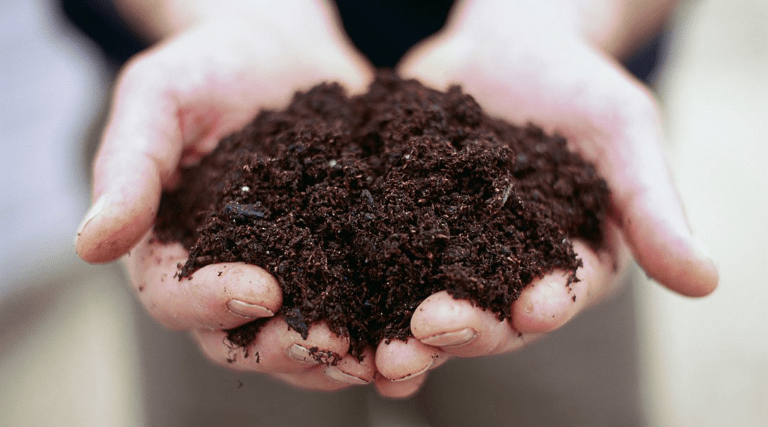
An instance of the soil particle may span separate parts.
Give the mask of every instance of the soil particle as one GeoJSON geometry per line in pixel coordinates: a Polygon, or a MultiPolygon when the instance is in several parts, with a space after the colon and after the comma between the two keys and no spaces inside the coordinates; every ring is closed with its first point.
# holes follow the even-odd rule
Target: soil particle
{"type": "MultiPolygon", "coordinates": [[[[417,82],[381,72],[365,94],[349,98],[337,84],[323,84],[296,96],[284,111],[264,111],[240,131],[223,139],[216,150],[195,166],[183,171],[181,186],[163,196],[155,231],[161,242],[180,241],[191,253],[178,272],[179,278],[188,277],[198,269],[212,263],[245,262],[263,267],[276,276],[283,290],[283,305],[279,311],[290,327],[306,337],[311,324],[324,320],[332,331],[350,338],[352,355],[383,340],[408,338],[410,317],[421,301],[441,289],[495,313],[500,320],[510,318],[510,306],[527,283],[557,268],[570,273],[570,286],[580,265],[570,240],[578,237],[599,248],[609,193],[607,186],[591,165],[567,149],[564,138],[548,135],[534,125],[519,127],[486,116],[472,97],[453,86],[446,93],[428,89],[417,82]]],[[[257,321],[229,331],[229,341],[238,346],[250,345],[261,324],[257,321]]]]}

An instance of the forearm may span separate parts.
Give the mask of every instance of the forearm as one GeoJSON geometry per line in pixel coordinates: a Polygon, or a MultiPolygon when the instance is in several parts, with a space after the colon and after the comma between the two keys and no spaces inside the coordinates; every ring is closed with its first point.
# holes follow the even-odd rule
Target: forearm
{"type": "MultiPolygon", "coordinates": [[[[565,33],[571,35],[575,34],[619,59],[624,59],[651,37],[659,31],[681,0],[459,0],[450,19],[448,29],[460,31],[469,29],[481,35],[488,31],[497,32],[500,28],[524,38],[528,34],[535,34],[539,37],[548,33],[554,36],[565,33]]],[[[494,40],[494,35],[488,34],[485,40],[494,40]]]]}
{"type": "Polygon", "coordinates": [[[286,27],[290,26],[300,31],[320,31],[328,33],[330,28],[335,37],[342,33],[333,29],[338,26],[335,11],[326,0],[251,1],[247,0],[226,0],[222,1],[206,0],[113,0],[117,9],[126,21],[143,37],[153,43],[206,21],[226,19],[231,20],[249,20],[255,24],[286,27]]]}

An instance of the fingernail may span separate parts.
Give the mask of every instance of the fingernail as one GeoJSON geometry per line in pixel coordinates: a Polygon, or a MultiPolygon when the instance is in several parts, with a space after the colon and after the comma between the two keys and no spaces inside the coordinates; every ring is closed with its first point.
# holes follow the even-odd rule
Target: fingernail
{"type": "Polygon", "coordinates": [[[262,306],[236,299],[232,299],[227,302],[227,306],[230,311],[239,316],[247,318],[256,318],[271,317],[275,314],[270,310],[262,306]]]}
{"type": "Polygon", "coordinates": [[[296,361],[309,364],[315,364],[319,363],[312,355],[309,349],[301,345],[297,344],[294,344],[288,348],[287,353],[290,358],[296,361]]]}
{"type": "Polygon", "coordinates": [[[425,366],[421,369],[415,372],[406,375],[400,378],[394,379],[390,379],[390,381],[395,382],[405,381],[419,376],[423,374],[429,370],[434,363],[434,359],[430,359],[427,365],[425,366]]]}
{"type": "Polygon", "coordinates": [[[76,240],[80,235],[84,229],[90,221],[100,214],[104,207],[106,202],[105,196],[101,196],[88,211],[79,226],[77,230],[77,235],[76,240]]]}
{"type": "Polygon", "coordinates": [[[420,340],[423,343],[431,346],[442,347],[446,347],[466,345],[476,338],[477,334],[475,330],[471,328],[467,328],[456,331],[448,332],[434,335],[424,339],[420,340]]]}
{"type": "Polygon", "coordinates": [[[343,383],[351,384],[356,385],[364,385],[370,382],[364,379],[342,371],[337,367],[333,366],[329,366],[324,371],[326,376],[333,380],[343,383]]]}

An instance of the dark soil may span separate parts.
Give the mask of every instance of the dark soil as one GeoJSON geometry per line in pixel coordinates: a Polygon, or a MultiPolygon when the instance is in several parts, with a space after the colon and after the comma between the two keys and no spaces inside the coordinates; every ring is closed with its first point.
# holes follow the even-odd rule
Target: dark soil
{"type": "MultiPolygon", "coordinates": [[[[486,116],[475,101],[457,86],[444,93],[381,73],[365,95],[350,97],[337,84],[324,84],[297,95],[285,111],[264,111],[242,130],[223,139],[218,148],[198,165],[184,171],[181,187],[164,195],[155,231],[162,241],[179,241],[191,252],[188,261],[180,266],[179,277],[186,277],[207,264],[240,261],[260,266],[272,273],[283,287],[284,302],[280,312],[290,327],[306,336],[310,324],[323,320],[338,334],[350,336],[353,354],[383,340],[410,336],[409,322],[415,308],[430,294],[443,290],[497,314],[500,320],[509,318],[511,304],[530,281],[556,269],[568,272],[572,284],[581,261],[576,257],[570,239],[581,238],[598,248],[602,239],[601,225],[608,201],[608,188],[592,166],[567,149],[564,138],[547,135],[536,126],[518,127],[486,116]]],[[[258,321],[228,332],[233,344],[247,346],[258,331],[258,321]]]]}

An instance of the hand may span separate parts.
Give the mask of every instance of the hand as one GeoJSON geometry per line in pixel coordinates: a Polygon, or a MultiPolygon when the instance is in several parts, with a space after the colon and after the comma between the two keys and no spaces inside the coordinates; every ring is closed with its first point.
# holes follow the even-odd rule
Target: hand
{"type": "Polygon", "coordinates": [[[432,295],[417,308],[410,324],[415,339],[399,344],[399,355],[380,345],[376,359],[377,371],[389,378],[409,377],[413,387],[391,393],[387,383],[377,383],[384,394],[401,395],[415,392],[429,367],[429,358],[474,357],[513,351],[557,328],[613,291],[630,252],[649,276],[674,291],[687,296],[703,296],[713,291],[719,278],[713,264],[696,245],[688,228],[683,208],[668,173],[661,145],[661,125],[653,98],[642,84],[632,79],[614,60],[591,44],[569,9],[543,2],[474,2],[463,2],[444,31],[412,49],[399,68],[400,73],[441,90],[458,83],[490,114],[521,125],[529,121],[568,138],[571,147],[596,165],[612,190],[605,248],[597,252],[578,241],[573,246],[585,265],[576,272],[580,281],[569,288],[562,272],[555,272],[532,283],[510,307],[511,321],[499,322],[493,314],[479,310],[466,301],[455,300],[443,292],[432,295]],[[409,353],[411,362],[404,361],[402,353],[409,353]]]}
{"type": "Polygon", "coordinates": [[[347,354],[348,340],[332,334],[323,324],[313,326],[306,342],[279,317],[268,320],[255,343],[246,350],[229,348],[223,331],[259,318],[270,317],[280,308],[282,297],[277,282],[259,267],[242,264],[212,264],[181,281],[174,277],[178,263],[187,259],[187,251],[177,244],[160,244],[151,233],[162,190],[174,186],[181,166],[194,162],[213,149],[222,137],[242,127],[262,108],[283,108],[296,90],[309,88],[322,81],[339,81],[351,91],[363,91],[373,72],[345,41],[334,17],[317,2],[300,0],[258,6],[271,9],[250,14],[249,6],[235,14],[200,19],[132,60],[118,80],[111,116],[95,161],[93,195],[95,202],[78,232],[77,251],[88,262],[109,262],[129,252],[126,262],[133,286],[149,313],[167,328],[190,331],[205,353],[216,362],[234,369],[266,372],[302,387],[328,390],[371,381],[374,374],[372,349],[361,363],[347,354]],[[338,365],[327,367],[308,354],[311,347],[340,356],[338,365]]]}

